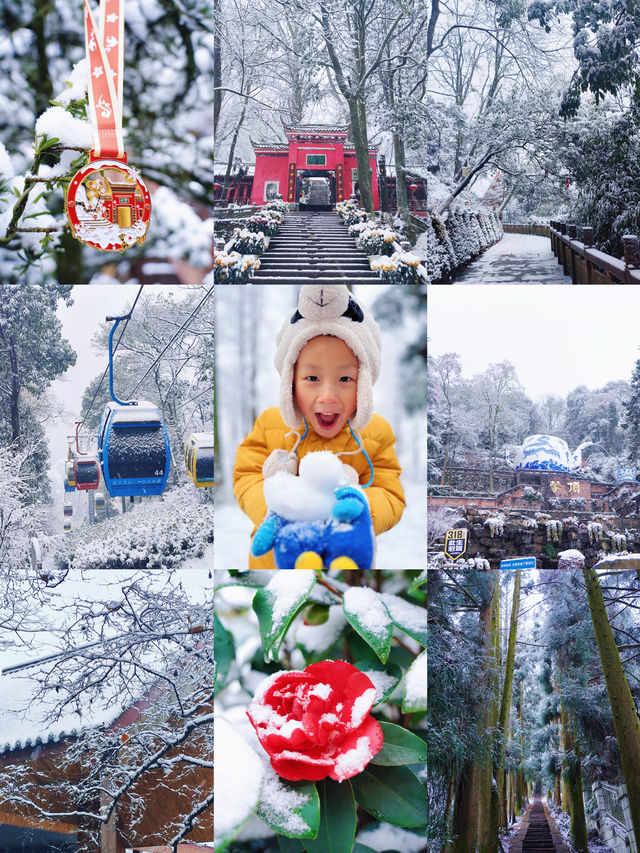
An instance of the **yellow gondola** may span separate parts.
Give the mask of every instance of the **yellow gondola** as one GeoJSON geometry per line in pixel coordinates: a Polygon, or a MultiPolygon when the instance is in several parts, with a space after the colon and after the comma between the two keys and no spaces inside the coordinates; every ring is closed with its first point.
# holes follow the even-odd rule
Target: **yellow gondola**
{"type": "Polygon", "coordinates": [[[104,494],[101,492],[96,492],[95,497],[95,510],[105,510],[106,506],[106,502],[104,494]]]}
{"type": "Polygon", "coordinates": [[[65,469],[66,483],[70,491],[75,490],[76,486],[74,465],[74,461],[67,461],[65,464],[65,469]]]}
{"type": "Polygon", "coordinates": [[[214,486],[214,443],[213,432],[209,433],[202,432],[200,433],[192,433],[185,444],[184,455],[185,466],[189,477],[198,488],[214,486]]]}
{"type": "Polygon", "coordinates": [[[66,533],[71,532],[71,522],[65,522],[63,528],[64,532],[66,533]]]}

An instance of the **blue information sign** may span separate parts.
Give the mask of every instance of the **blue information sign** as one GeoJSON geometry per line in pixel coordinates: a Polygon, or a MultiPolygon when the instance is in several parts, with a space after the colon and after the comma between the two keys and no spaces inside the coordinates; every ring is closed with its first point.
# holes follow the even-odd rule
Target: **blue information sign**
{"type": "Polygon", "coordinates": [[[523,557],[506,559],[500,561],[500,569],[508,569],[512,570],[523,569],[536,569],[536,559],[534,555],[529,557],[523,557]]]}

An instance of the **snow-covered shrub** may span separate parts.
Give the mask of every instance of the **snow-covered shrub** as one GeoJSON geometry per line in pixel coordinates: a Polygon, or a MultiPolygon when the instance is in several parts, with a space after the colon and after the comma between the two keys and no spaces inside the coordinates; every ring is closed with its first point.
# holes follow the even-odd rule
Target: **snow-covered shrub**
{"type": "Polygon", "coordinates": [[[551,542],[559,542],[562,535],[563,529],[563,523],[559,520],[550,519],[545,523],[547,540],[551,542]]]}
{"type": "Polygon", "coordinates": [[[264,213],[260,212],[250,217],[246,221],[246,227],[249,231],[260,232],[269,236],[273,236],[276,234],[282,219],[281,215],[274,212],[268,212],[264,213]]]}
{"type": "Polygon", "coordinates": [[[391,255],[393,252],[393,244],[397,239],[397,234],[389,229],[383,228],[370,228],[362,230],[357,240],[358,247],[368,255],[391,255]]]}
{"type": "Polygon", "coordinates": [[[345,200],[347,201],[337,202],[336,205],[336,211],[340,219],[344,221],[345,217],[350,213],[359,209],[357,203],[351,200],[345,200]]]}
{"type": "Polygon", "coordinates": [[[612,550],[617,551],[623,551],[627,550],[627,539],[626,535],[621,533],[613,531],[609,533],[609,537],[611,545],[612,550]]]}
{"type": "Polygon", "coordinates": [[[189,559],[202,556],[207,546],[213,542],[213,505],[202,503],[189,486],[166,492],[161,500],[148,500],[126,513],[102,522],[99,537],[92,526],[83,526],[65,538],[58,548],[56,560],[63,568],[80,569],[164,569],[179,565],[189,559]]]}
{"type": "Polygon", "coordinates": [[[542,496],[541,492],[537,490],[530,486],[525,486],[523,493],[523,498],[530,503],[532,503],[537,500],[538,502],[542,500],[542,496]]]}
{"type": "Polygon", "coordinates": [[[267,249],[267,243],[265,235],[262,231],[253,231],[246,228],[242,229],[235,229],[232,250],[243,255],[261,255],[267,249]]]}
{"type": "Polygon", "coordinates": [[[349,235],[355,239],[357,239],[363,231],[370,230],[374,224],[370,219],[366,221],[361,221],[349,226],[348,231],[349,235]]]}
{"type": "Polygon", "coordinates": [[[505,518],[503,514],[499,514],[494,516],[489,516],[485,521],[483,525],[489,529],[491,537],[503,535],[504,530],[505,518]]]}
{"type": "Polygon", "coordinates": [[[261,209],[264,211],[275,211],[285,216],[289,209],[288,204],[281,199],[276,199],[268,202],[263,205],[261,209]]]}
{"type": "Polygon", "coordinates": [[[260,267],[260,261],[255,256],[249,255],[242,255],[236,251],[229,252],[222,251],[216,253],[214,261],[214,282],[219,283],[231,283],[246,282],[260,267]]]}
{"type": "Polygon", "coordinates": [[[351,209],[345,213],[345,214],[342,218],[345,225],[349,226],[357,223],[366,221],[368,219],[368,215],[366,210],[356,209],[351,209]]]}
{"type": "Polygon", "coordinates": [[[600,541],[603,537],[604,529],[602,524],[598,522],[589,521],[587,525],[588,534],[590,543],[595,543],[596,541],[600,541]]]}
{"type": "Polygon", "coordinates": [[[421,260],[416,254],[394,252],[390,257],[383,257],[372,261],[371,266],[372,270],[378,273],[383,280],[395,284],[417,284],[420,280],[418,270],[421,260]]]}

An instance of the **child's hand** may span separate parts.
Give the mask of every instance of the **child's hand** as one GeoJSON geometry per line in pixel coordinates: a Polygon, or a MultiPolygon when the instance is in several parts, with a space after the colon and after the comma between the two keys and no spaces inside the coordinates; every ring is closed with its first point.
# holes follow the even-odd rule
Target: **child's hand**
{"type": "Polygon", "coordinates": [[[359,490],[349,486],[340,488],[335,491],[335,495],[337,501],[332,510],[332,514],[335,519],[341,522],[351,522],[355,520],[360,516],[367,505],[366,500],[359,490]]]}

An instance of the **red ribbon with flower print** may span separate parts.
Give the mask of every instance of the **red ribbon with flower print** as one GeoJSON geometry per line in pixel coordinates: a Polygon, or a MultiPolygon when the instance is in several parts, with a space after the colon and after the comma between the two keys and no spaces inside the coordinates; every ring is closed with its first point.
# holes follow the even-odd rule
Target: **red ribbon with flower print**
{"type": "Polygon", "coordinates": [[[88,0],[84,0],[86,52],[89,64],[89,106],[94,138],[92,154],[93,159],[104,158],[121,160],[126,163],[122,134],[123,57],[124,21],[124,0],[100,0],[100,29],[96,24],[88,0]]]}

